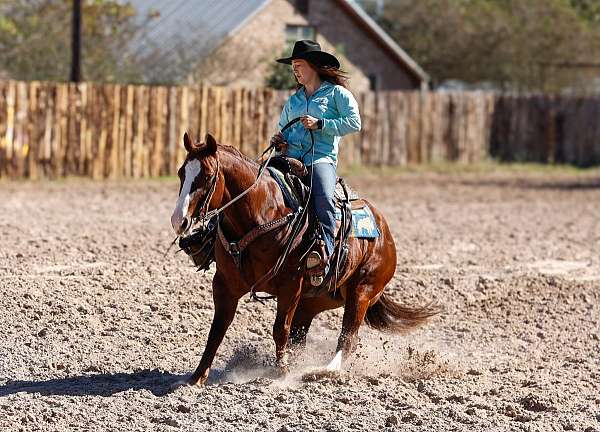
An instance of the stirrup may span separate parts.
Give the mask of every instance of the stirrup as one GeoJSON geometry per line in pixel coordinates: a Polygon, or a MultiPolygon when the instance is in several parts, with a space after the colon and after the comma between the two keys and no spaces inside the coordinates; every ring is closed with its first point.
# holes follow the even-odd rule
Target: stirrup
{"type": "MultiPolygon", "coordinates": [[[[312,251],[307,255],[306,265],[306,269],[310,271],[315,268],[321,266],[322,258],[318,251],[312,251]]],[[[310,274],[310,284],[315,287],[319,286],[323,283],[324,277],[322,272],[319,274],[310,274]]]]}

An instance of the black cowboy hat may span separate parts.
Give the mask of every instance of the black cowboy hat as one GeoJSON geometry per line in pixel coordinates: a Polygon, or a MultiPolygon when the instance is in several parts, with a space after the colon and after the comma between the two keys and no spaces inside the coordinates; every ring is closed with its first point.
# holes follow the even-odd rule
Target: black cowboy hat
{"type": "Polygon", "coordinates": [[[291,64],[292,60],[303,59],[317,66],[339,68],[340,64],[337,58],[331,54],[328,53],[321,50],[320,44],[314,41],[308,40],[300,40],[295,43],[291,56],[286,58],[277,59],[276,62],[287,64],[291,64]]]}

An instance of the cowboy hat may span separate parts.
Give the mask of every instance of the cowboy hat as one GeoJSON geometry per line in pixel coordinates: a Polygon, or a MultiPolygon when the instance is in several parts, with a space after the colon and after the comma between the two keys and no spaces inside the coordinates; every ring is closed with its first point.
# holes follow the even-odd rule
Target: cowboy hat
{"type": "Polygon", "coordinates": [[[277,59],[276,62],[287,64],[291,64],[293,60],[304,59],[317,66],[324,67],[331,67],[339,69],[340,64],[337,58],[331,54],[321,50],[320,44],[314,41],[308,40],[300,40],[295,43],[292,53],[290,57],[277,59]]]}

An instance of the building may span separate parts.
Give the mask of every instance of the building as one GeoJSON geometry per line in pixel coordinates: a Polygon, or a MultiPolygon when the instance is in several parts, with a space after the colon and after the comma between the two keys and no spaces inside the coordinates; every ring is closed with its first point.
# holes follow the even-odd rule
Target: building
{"type": "Polygon", "coordinates": [[[300,39],[313,39],[318,41],[324,49],[337,54],[344,70],[351,74],[351,87],[353,91],[377,90],[420,89],[428,87],[429,77],[409,55],[400,47],[352,0],[182,0],[170,2],[161,2],[156,11],[152,11],[145,0],[131,0],[141,15],[155,13],[157,17],[142,37],[132,42],[136,50],[150,59],[150,68],[168,75],[170,66],[185,65],[188,78],[214,85],[244,86],[249,87],[263,86],[275,59],[289,54],[293,42],[300,39]],[[152,55],[157,59],[152,65],[152,55]]]}

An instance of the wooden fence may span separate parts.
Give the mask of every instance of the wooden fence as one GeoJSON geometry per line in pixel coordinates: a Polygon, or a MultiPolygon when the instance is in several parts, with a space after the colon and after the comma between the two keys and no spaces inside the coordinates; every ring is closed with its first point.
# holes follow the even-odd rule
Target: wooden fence
{"type": "MultiPolygon", "coordinates": [[[[52,178],[74,175],[96,178],[144,177],[174,174],[184,156],[182,137],[185,130],[189,131],[198,139],[210,131],[220,142],[233,145],[252,157],[265,147],[274,132],[281,108],[290,93],[263,89],[232,89],[216,87],[161,87],[4,81],[0,83],[0,177],[17,178],[52,178]]],[[[344,138],[340,154],[340,165],[401,165],[444,161],[477,162],[494,155],[509,160],[531,160],[547,162],[567,162],[587,165],[600,162],[600,128],[597,121],[600,105],[596,99],[555,99],[548,97],[511,97],[479,92],[457,93],[384,92],[358,94],[363,124],[362,132],[344,138]]]]}
{"type": "Polygon", "coordinates": [[[502,95],[495,98],[490,147],[490,154],[502,160],[511,161],[529,161],[545,163],[566,163],[585,167],[600,164],[600,97],[557,96],[520,96],[502,95]]]}

